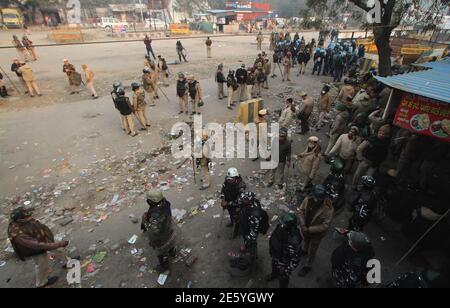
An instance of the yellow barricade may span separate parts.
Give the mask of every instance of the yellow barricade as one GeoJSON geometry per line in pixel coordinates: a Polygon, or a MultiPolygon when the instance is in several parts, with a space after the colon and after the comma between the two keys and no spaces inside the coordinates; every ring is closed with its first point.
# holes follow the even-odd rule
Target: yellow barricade
{"type": "Polygon", "coordinates": [[[261,99],[253,99],[255,100],[245,101],[247,102],[242,102],[239,107],[238,112],[236,119],[236,123],[241,123],[244,125],[246,125],[250,123],[254,123],[257,116],[258,116],[259,112],[260,111],[264,109],[264,101],[261,99]]]}
{"type": "Polygon", "coordinates": [[[58,43],[75,42],[84,42],[84,37],[82,32],[80,28],[76,27],[66,27],[62,28],[52,29],[52,37],[54,41],[58,43]]]}
{"type": "Polygon", "coordinates": [[[171,34],[181,34],[186,35],[190,34],[189,24],[170,24],[170,28],[171,34]]]}

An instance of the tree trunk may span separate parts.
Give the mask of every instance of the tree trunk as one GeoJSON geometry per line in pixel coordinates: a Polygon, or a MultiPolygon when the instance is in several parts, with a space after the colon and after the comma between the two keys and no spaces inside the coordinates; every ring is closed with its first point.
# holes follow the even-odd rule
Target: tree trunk
{"type": "Polygon", "coordinates": [[[379,71],[379,75],[383,77],[390,76],[391,74],[391,69],[392,65],[391,62],[392,50],[390,44],[390,37],[392,30],[388,28],[382,28],[376,27],[373,31],[376,45],[378,50],[379,61],[379,65],[378,69],[379,71]]]}

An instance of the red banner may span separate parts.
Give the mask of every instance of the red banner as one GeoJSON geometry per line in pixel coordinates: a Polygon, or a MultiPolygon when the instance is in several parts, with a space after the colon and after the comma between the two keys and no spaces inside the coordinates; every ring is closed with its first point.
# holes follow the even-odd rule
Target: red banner
{"type": "Polygon", "coordinates": [[[404,93],[393,124],[419,134],[434,137],[443,141],[450,143],[450,104],[446,104],[435,100],[408,93],[404,93]]]}

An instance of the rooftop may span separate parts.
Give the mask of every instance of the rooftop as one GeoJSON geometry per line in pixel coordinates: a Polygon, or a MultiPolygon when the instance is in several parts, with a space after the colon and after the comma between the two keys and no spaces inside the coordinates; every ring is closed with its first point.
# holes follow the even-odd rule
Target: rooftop
{"type": "Polygon", "coordinates": [[[435,62],[431,62],[415,65],[421,67],[426,68],[426,70],[405,74],[388,77],[376,77],[377,80],[390,87],[406,92],[411,93],[450,104],[450,58],[443,59],[445,60],[435,62]]]}

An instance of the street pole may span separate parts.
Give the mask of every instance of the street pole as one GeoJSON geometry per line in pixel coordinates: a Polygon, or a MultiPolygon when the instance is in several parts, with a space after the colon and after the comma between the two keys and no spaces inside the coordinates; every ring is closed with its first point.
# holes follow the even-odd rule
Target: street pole
{"type": "Polygon", "coordinates": [[[139,0],[140,8],[141,18],[141,22],[144,23],[143,9],[142,6],[142,0],[139,0]]]}
{"type": "Polygon", "coordinates": [[[152,0],[152,17],[150,18],[153,18],[154,25],[154,29],[155,31],[157,30],[156,25],[156,20],[154,16],[155,15],[154,0],[152,0]]]}
{"type": "Polygon", "coordinates": [[[163,11],[164,20],[165,24],[165,30],[167,30],[167,22],[166,15],[165,10],[166,12],[163,1],[161,0],[161,7],[163,11]]]}

